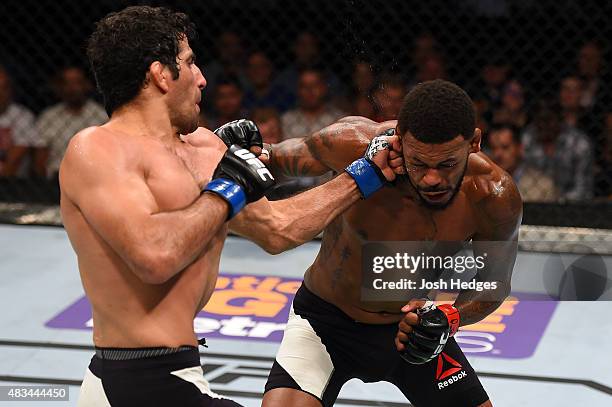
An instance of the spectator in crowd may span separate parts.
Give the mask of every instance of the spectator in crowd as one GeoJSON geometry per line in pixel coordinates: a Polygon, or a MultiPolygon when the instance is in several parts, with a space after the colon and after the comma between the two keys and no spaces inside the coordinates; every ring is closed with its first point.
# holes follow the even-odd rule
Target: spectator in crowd
{"type": "MultiPolygon", "coordinates": [[[[12,99],[12,92],[11,79],[4,67],[0,66],[0,176],[27,176],[32,173],[39,176],[44,175],[44,167],[34,165],[27,169],[28,154],[43,147],[36,131],[34,114],[22,105],[15,103],[12,99]]],[[[31,156],[35,154],[30,154],[30,163],[32,163],[31,156]]]]}
{"type": "Polygon", "coordinates": [[[503,92],[509,79],[510,71],[510,67],[505,56],[491,58],[486,62],[481,71],[481,79],[479,84],[473,92],[475,104],[479,110],[483,120],[489,124],[492,123],[494,112],[502,106],[502,98],[503,92]]]}
{"type": "MultiPolygon", "coordinates": [[[[203,94],[213,96],[216,92],[216,88],[219,80],[228,76],[233,76],[237,78],[242,89],[246,86],[248,82],[245,70],[245,56],[246,54],[242,39],[237,33],[230,31],[224,31],[216,38],[215,47],[217,54],[217,58],[205,65],[202,71],[206,79],[207,84],[203,94]]],[[[209,113],[213,110],[214,106],[210,105],[211,97],[202,97],[202,108],[209,113]]]]}
{"type": "Polygon", "coordinates": [[[373,94],[373,97],[376,109],[376,121],[380,122],[388,120],[396,120],[402,105],[403,100],[407,92],[406,86],[403,80],[399,76],[390,74],[383,74],[373,94]]]}
{"type": "Polygon", "coordinates": [[[491,157],[498,165],[512,176],[518,187],[524,201],[537,202],[550,202],[557,200],[557,194],[553,179],[537,169],[529,166],[524,161],[524,149],[521,140],[520,129],[511,124],[498,124],[493,126],[488,137],[488,142],[491,157]]]}
{"type": "Polygon", "coordinates": [[[266,54],[261,51],[255,51],[248,57],[247,68],[248,83],[244,97],[244,107],[249,111],[255,108],[266,107],[270,107],[274,108],[280,112],[284,112],[295,105],[292,97],[283,87],[273,80],[273,67],[272,63],[266,54]]]}
{"type": "Polygon", "coordinates": [[[527,126],[523,135],[523,142],[525,150],[525,161],[527,165],[537,168],[554,179],[561,200],[586,200],[593,197],[593,150],[589,139],[583,132],[575,128],[564,125],[558,104],[547,101],[540,101],[537,106],[534,117],[533,123],[527,126]]]}
{"type": "Polygon", "coordinates": [[[612,87],[609,86],[610,82],[609,72],[605,74],[605,70],[606,66],[602,57],[602,45],[595,41],[588,41],[583,44],[578,53],[577,60],[577,74],[582,80],[582,92],[580,101],[584,114],[584,118],[581,124],[584,129],[596,147],[596,157],[599,161],[602,151],[599,147],[605,143],[605,139],[600,138],[605,134],[603,126],[606,114],[612,111],[610,107],[612,103],[612,87]]]}
{"type": "Polygon", "coordinates": [[[271,144],[275,144],[281,142],[283,139],[282,129],[280,115],[276,109],[268,107],[263,107],[261,108],[256,108],[251,112],[250,117],[257,125],[263,138],[263,142],[271,144]]]}
{"type": "Polygon", "coordinates": [[[601,138],[604,141],[600,147],[601,151],[596,162],[595,179],[595,197],[602,198],[608,200],[612,200],[612,112],[608,112],[604,118],[603,134],[601,138]]]}
{"type": "Polygon", "coordinates": [[[584,109],[581,105],[581,99],[583,83],[579,77],[575,76],[568,76],[563,78],[560,84],[559,96],[559,100],[562,114],[563,122],[566,126],[579,128],[584,131],[587,131],[585,123],[586,118],[584,109]]]}
{"type": "Polygon", "coordinates": [[[601,101],[604,91],[604,82],[602,76],[603,67],[602,52],[600,45],[593,41],[589,41],[584,44],[579,51],[577,64],[578,66],[578,74],[584,82],[582,89],[582,93],[580,103],[584,109],[591,110],[597,106],[601,101]]]}
{"type": "Polygon", "coordinates": [[[492,124],[511,124],[521,129],[526,125],[528,116],[525,106],[525,98],[523,86],[516,80],[510,80],[505,85],[502,93],[501,106],[493,112],[492,124]]]}
{"type": "Polygon", "coordinates": [[[56,178],[59,170],[59,166],[69,142],[73,135],[87,127],[100,125],[109,119],[101,105],[89,98],[89,94],[92,90],[92,85],[82,67],[70,66],[59,71],[54,81],[54,88],[61,102],[44,110],[41,114],[37,122],[38,135],[45,146],[44,157],[46,164],[46,175],[50,178],[56,178]]]}
{"type": "Polygon", "coordinates": [[[298,108],[287,112],[281,117],[284,139],[299,137],[303,137],[311,134],[331,124],[346,114],[326,102],[328,89],[324,74],[322,70],[311,68],[303,70],[300,74],[298,84],[298,108]]]}
{"type": "Polygon", "coordinates": [[[231,121],[243,118],[247,116],[247,112],[243,107],[243,91],[240,83],[237,77],[233,75],[227,75],[218,78],[217,85],[213,97],[213,103],[214,111],[213,116],[207,119],[206,122],[211,129],[215,129],[231,121]]]}
{"type": "Polygon", "coordinates": [[[475,122],[476,126],[474,127],[481,129],[483,134],[488,134],[490,127],[489,121],[485,117],[485,110],[487,106],[485,102],[481,100],[473,100],[474,107],[475,113],[475,122]]]}
{"type": "Polygon", "coordinates": [[[353,67],[351,75],[351,81],[344,98],[339,105],[342,110],[353,116],[363,116],[371,119],[375,119],[375,107],[373,97],[374,86],[376,82],[376,78],[374,69],[371,63],[365,60],[358,59],[353,62],[353,67]]]}
{"type": "Polygon", "coordinates": [[[427,58],[431,55],[439,55],[441,52],[439,44],[431,32],[424,32],[415,38],[413,45],[412,58],[412,64],[416,67],[422,66],[426,64],[427,58]]]}
{"type": "MultiPolygon", "coordinates": [[[[276,109],[267,107],[256,108],[251,112],[250,117],[256,124],[260,131],[264,143],[273,144],[280,143],[283,139],[281,121],[279,113],[276,109]]],[[[319,180],[309,177],[306,179],[295,178],[286,176],[284,174],[274,173],[276,184],[272,190],[266,193],[266,197],[271,200],[276,200],[285,198],[295,194],[298,191],[309,188],[319,180]]]]}
{"type": "Polygon", "coordinates": [[[323,59],[321,55],[319,40],[314,34],[308,31],[303,31],[298,34],[293,44],[292,49],[294,57],[293,62],[280,72],[277,81],[291,95],[293,100],[296,100],[300,74],[303,70],[313,68],[323,70],[326,81],[326,85],[329,89],[332,95],[342,95],[342,89],[340,81],[334,73],[329,71],[327,67],[323,65],[323,59]]]}
{"type": "Polygon", "coordinates": [[[446,64],[443,55],[438,52],[425,55],[422,63],[416,66],[416,73],[412,81],[407,88],[409,90],[419,83],[439,79],[448,79],[446,64]]]}

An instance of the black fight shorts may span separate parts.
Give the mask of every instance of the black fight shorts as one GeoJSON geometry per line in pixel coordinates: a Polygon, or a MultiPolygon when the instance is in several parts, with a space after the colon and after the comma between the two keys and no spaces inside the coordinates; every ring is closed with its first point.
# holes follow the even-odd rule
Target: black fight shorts
{"type": "Polygon", "coordinates": [[[185,407],[241,407],[237,403],[219,396],[211,391],[208,383],[204,378],[197,347],[185,346],[180,348],[120,349],[97,348],[86,373],[82,384],[78,403],[78,407],[133,407],[137,406],[158,407],[178,406],[185,407]]]}
{"type": "Polygon", "coordinates": [[[313,395],[325,406],[333,405],[343,384],[354,377],[366,382],[386,381],[396,385],[415,407],[442,407],[449,406],[472,407],[483,403],[489,399],[475,372],[454,339],[450,339],[441,354],[430,362],[420,365],[409,364],[401,358],[395,347],[394,339],[398,330],[398,323],[381,325],[357,323],[338,308],[315,295],[302,285],[296,294],[282,341],[266,385],[266,391],[278,388],[293,388],[313,395]]]}

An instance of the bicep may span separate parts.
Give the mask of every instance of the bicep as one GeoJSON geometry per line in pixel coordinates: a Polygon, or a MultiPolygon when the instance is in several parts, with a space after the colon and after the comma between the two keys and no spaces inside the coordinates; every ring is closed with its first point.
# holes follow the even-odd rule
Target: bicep
{"type": "Polygon", "coordinates": [[[363,118],[357,119],[349,117],[341,119],[337,122],[318,131],[311,135],[301,138],[289,139],[273,146],[272,157],[272,167],[281,170],[283,174],[291,176],[313,176],[322,175],[331,170],[340,172],[353,161],[362,156],[370,140],[366,132],[372,129],[372,125],[363,118]]]}
{"type": "Polygon", "coordinates": [[[143,241],[137,235],[144,232],[147,219],[156,212],[157,206],[151,194],[143,180],[135,176],[126,176],[119,182],[99,182],[94,185],[85,186],[79,193],[75,202],[88,223],[112,246],[117,249],[127,246],[127,242],[143,241]]]}
{"type": "Polygon", "coordinates": [[[281,174],[294,177],[299,176],[316,176],[324,174],[330,170],[321,160],[316,151],[312,151],[307,144],[307,138],[293,138],[284,141],[273,146],[272,154],[273,160],[271,164],[273,169],[279,170],[281,174]]]}
{"type": "Polygon", "coordinates": [[[370,141],[367,135],[363,133],[355,122],[351,121],[340,121],[329,126],[310,136],[305,139],[305,143],[312,155],[317,158],[319,162],[336,172],[340,172],[348,165],[356,159],[362,156],[370,141]]]}

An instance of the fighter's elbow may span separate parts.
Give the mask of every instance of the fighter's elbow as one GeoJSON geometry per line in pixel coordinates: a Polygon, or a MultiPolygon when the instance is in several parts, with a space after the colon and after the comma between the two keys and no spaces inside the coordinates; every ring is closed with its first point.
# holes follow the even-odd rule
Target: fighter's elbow
{"type": "Polygon", "coordinates": [[[296,247],[304,243],[308,240],[306,236],[296,233],[295,228],[288,224],[282,224],[278,221],[275,226],[270,229],[270,233],[266,234],[265,240],[261,245],[267,253],[274,255],[279,254],[296,247]]]}
{"type": "Polygon", "coordinates": [[[270,236],[263,242],[262,242],[261,246],[268,254],[275,255],[282,253],[292,248],[288,240],[282,238],[277,236],[270,236]]]}
{"type": "Polygon", "coordinates": [[[132,270],[141,281],[147,284],[151,284],[156,285],[165,283],[174,275],[173,271],[176,266],[175,265],[174,256],[159,251],[154,253],[150,252],[142,255],[138,260],[132,263],[132,270]]]}

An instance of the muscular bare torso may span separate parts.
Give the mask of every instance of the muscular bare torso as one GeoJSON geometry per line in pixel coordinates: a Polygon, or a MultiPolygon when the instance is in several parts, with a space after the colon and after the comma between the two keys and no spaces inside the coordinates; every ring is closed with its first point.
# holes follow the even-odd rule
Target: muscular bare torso
{"type": "MultiPolygon", "coordinates": [[[[217,277],[220,255],[227,232],[227,227],[223,226],[194,262],[163,284],[146,284],[135,275],[117,253],[100,236],[64,191],[70,191],[71,185],[62,185],[61,211],[64,224],[78,258],[79,269],[85,291],[93,309],[94,344],[101,347],[140,347],[193,345],[197,343],[193,330],[193,318],[212,295],[217,277]]],[[[170,148],[153,139],[145,137],[120,134],[101,128],[95,131],[106,131],[105,137],[115,137],[121,144],[122,152],[127,154],[133,170],[142,175],[156,202],[160,212],[176,210],[187,207],[198,198],[202,186],[208,182],[225,149],[216,138],[208,133],[199,135],[197,146],[179,140],[170,148]]]]}
{"type": "MultiPolygon", "coordinates": [[[[404,314],[399,311],[411,297],[406,296],[406,302],[373,303],[361,301],[361,245],[368,241],[411,241],[434,240],[461,241],[468,240],[491,227],[480,213],[479,204],[485,198],[495,193],[495,189],[507,175],[496,166],[482,153],[469,155],[468,167],[459,192],[450,205],[443,210],[431,210],[420,204],[413,189],[407,180],[399,181],[395,187],[384,188],[368,199],[357,203],[340,216],[325,230],[318,256],[305,275],[305,282],[308,288],[323,299],[336,305],[355,320],[367,323],[392,323],[400,320],[404,314]]],[[[350,127],[356,128],[367,140],[388,129],[395,127],[395,122],[378,123],[362,120],[363,121],[338,123],[338,134],[350,127]]],[[[362,150],[356,149],[354,158],[358,158],[362,150]]]]}

